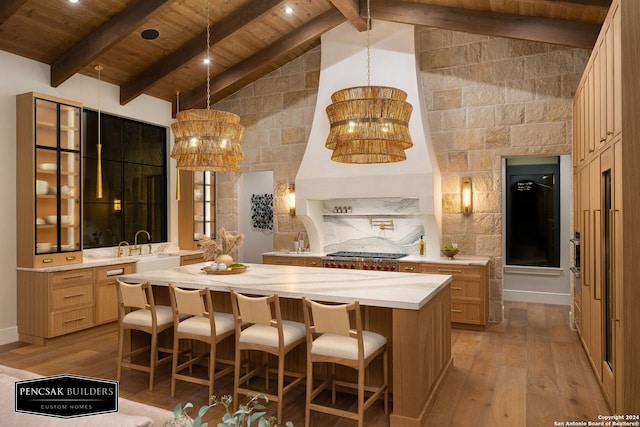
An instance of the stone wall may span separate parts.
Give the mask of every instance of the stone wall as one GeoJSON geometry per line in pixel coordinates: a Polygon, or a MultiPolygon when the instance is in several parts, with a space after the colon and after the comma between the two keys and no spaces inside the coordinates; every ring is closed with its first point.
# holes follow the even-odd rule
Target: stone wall
{"type": "Polygon", "coordinates": [[[428,28],[418,28],[420,64],[431,133],[442,176],[443,210],[443,244],[456,241],[464,254],[491,257],[490,284],[490,321],[502,320],[502,191],[501,172],[502,158],[527,155],[556,155],[572,153],[572,99],[591,51],[539,43],[507,39],[428,28]],[[460,214],[460,180],[468,175],[473,181],[473,213],[467,217],[460,214]]]}
{"type": "MultiPolygon", "coordinates": [[[[572,143],[572,98],[589,56],[590,51],[538,43],[489,37],[429,28],[419,28],[417,46],[432,137],[442,176],[443,210],[443,244],[455,240],[465,254],[491,257],[490,286],[490,320],[499,322],[502,318],[502,266],[501,163],[503,157],[526,155],[555,155],[571,153],[572,143]],[[464,176],[473,177],[474,213],[466,217],[460,213],[460,179],[464,176]]],[[[247,129],[242,143],[246,158],[239,172],[269,170],[274,171],[274,249],[288,249],[296,234],[305,229],[300,220],[289,216],[286,196],[288,185],[294,181],[306,146],[314,113],[320,68],[320,49],[316,48],[248,86],[214,106],[238,114],[247,129]]],[[[219,173],[218,214],[219,224],[230,230],[238,230],[237,193],[238,173],[219,173]]]]}
{"type": "Polygon", "coordinates": [[[218,173],[217,204],[219,225],[229,230],[238,230],[238,222],[237,183],[241,172],[273,170],[274,176],[274,249],[290,249],[291,243],[299,232],[306,230],[298,218],[289,216],[288,197],[289,184],[294,182],[304,153],[311,128],[319,82],[320,60],[320,48],[318,47],[254,82],[233,95],[218,103],[214,107],[239,114],[246,129],[242,142],[245,158],[238,173],[218,173]]]}

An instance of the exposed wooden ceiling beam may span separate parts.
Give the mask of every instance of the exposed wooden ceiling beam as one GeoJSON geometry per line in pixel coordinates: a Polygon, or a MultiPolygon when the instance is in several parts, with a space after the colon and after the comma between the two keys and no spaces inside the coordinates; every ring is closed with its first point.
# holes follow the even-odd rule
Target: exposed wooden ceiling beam
{"type": "Polygon", "coordinates": [[[371,2],[371,13],[372,19],[377,19],[479,34],[519,39],[592,49],[602,25],[538,17],[499,13],[401,1],[385,0],[376,0],[371,2]]]}
{"type": "Polygon", "coordinates": [[[28,0],[4,0],[0,5],[0,26],[12,15],[28,0]]]}
{"type": "MultiPolygon", "coordinates": [[[[120,89],[120,104],[124,105],[143,93],[157,82],[196,57],[206,51],[206,31],[204,31],[174,51],[123,84],[120,89]]],[[[259,18],[284,1],[285,0],[262,0],[260,1],[250,1],[243,7],[235,11],[224,19],[212,26],[210,37],[210,45],[213,46],[228,36],[237,31],[254,20],[259,18]]]]}
{"type": "Polygon", "coordinates": [[[91,34],[74,46],[51,64],[51,86],[57,87],[111,47],[130,34],[143,23],[147,21],[159,8],[176,0],[135,0],[91,34]]]}
{"type": "Polygon", "coordinates": [[[549,1],[559,3],[577,4],[587,6],[594,6],[604,7],[609,8],[613,0],[547,0],[549,1]]]}
{"type": "MultiPolygon", "coordinates": [[[[242,79],[305,43],[310,42],[346,20],[339,11],[332,9],[326,12],[284,36],[265,48],[233,66],[211,79],[210,86],[210,92],[213,98],[216,93],[242,79]]],[[[185,95],[180,97],[181,110],[193,109],[206,104],[207,85],[204,83],[185,95]]],[[[174,113],[176,108],[174,100],[174,113]]]]}
{"type": "Polygon", "coordinates": [[[364,16],[361,16],[360,9],[359,0],[329,0],[331,4],[339,10],[342,14],[358,31],[362,32],[367,30],[367,25],[366,10],[362,12],[364,16]]]}

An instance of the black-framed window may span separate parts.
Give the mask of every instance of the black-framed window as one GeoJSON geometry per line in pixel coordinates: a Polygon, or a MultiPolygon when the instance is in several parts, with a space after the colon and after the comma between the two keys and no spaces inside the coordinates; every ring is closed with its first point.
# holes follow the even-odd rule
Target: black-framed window
{"type": "Polygon", "coordinates": [[[167,143],[167,128],[103,113],[100,114],[103,197],[96,199],[98,115],[96,111],[85,109],[83,115],[83,243],[84,249],[116,246],[123,240],[132,242],[137,230],[147,230],[151,236],[151,242],[167,242],[167,162],[166,157],[167,143]]]}
{"type": "Polygon", "coordinates": [[[560,267],[560,170],[559,157],[552,157],[536,162],[528,162],[518,158],[506,160],[506,265],[512,265],[547,267],[560,267]]]}

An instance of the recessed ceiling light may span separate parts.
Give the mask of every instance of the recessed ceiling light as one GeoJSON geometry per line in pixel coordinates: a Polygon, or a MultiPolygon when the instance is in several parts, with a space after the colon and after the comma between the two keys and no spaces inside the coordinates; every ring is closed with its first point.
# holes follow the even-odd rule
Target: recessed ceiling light
{"type": "Polygon", "coordinates": [[[211,62],[210,59],[211,58],[205,58],[203,61],[204,64],[209,64],[211,62]]]}
{"type": "Polygon", "coordinates": [[[79,0],[69,0],[70,3],[78,3],[79,0]]]}
{"type": "Polygon", "coordinates": [[[285,9],[285,13],[290,14],[291,14],[295,11],[294,10],[292,7],[288,6],[285,9]]]}
{"type": "Polygon", "coordinates": [[[141,32],[141,37],[146,40],[154,40],[158,38],[159,36],[159,32],[155,29],[146,29],[141,32]]]}

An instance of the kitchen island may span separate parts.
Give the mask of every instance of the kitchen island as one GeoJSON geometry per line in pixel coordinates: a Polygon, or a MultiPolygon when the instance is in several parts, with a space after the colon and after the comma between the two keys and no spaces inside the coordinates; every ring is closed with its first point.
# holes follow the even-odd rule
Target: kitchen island
{"type": "MultiPolygon", "coordinates": [[[[359,300],[364,309],[366,328],[387,336],[390,353],[390,382],[393,399],[390,426],[423,426],[436,394],[451,367],[450,288],[451,276],[443,275],[351,270],[315,269],[303,267],[249,264],[246,272],[239,274],[209,275],[200,269],[207,264],[195,264],[176,268],[124,275],[121,279],[128,282],[148,281],[156,286],[161,300],[163,288],[170,284],[195,289],[208,288],[213,292],[217,310],[230,311],[229,291],[234,288],[237,292],[261,295],[278,294],[282,301],[283,317],[293,320],[303,320],[300,299],[304,296],[317,301],[344,303],[359,300]]],[[[370,381],[375,382],[380,376],[381,366],[374,366],[370,381]]],[[[294,368],[303,372],[305,368],[303,357],[294,368]]]]}

